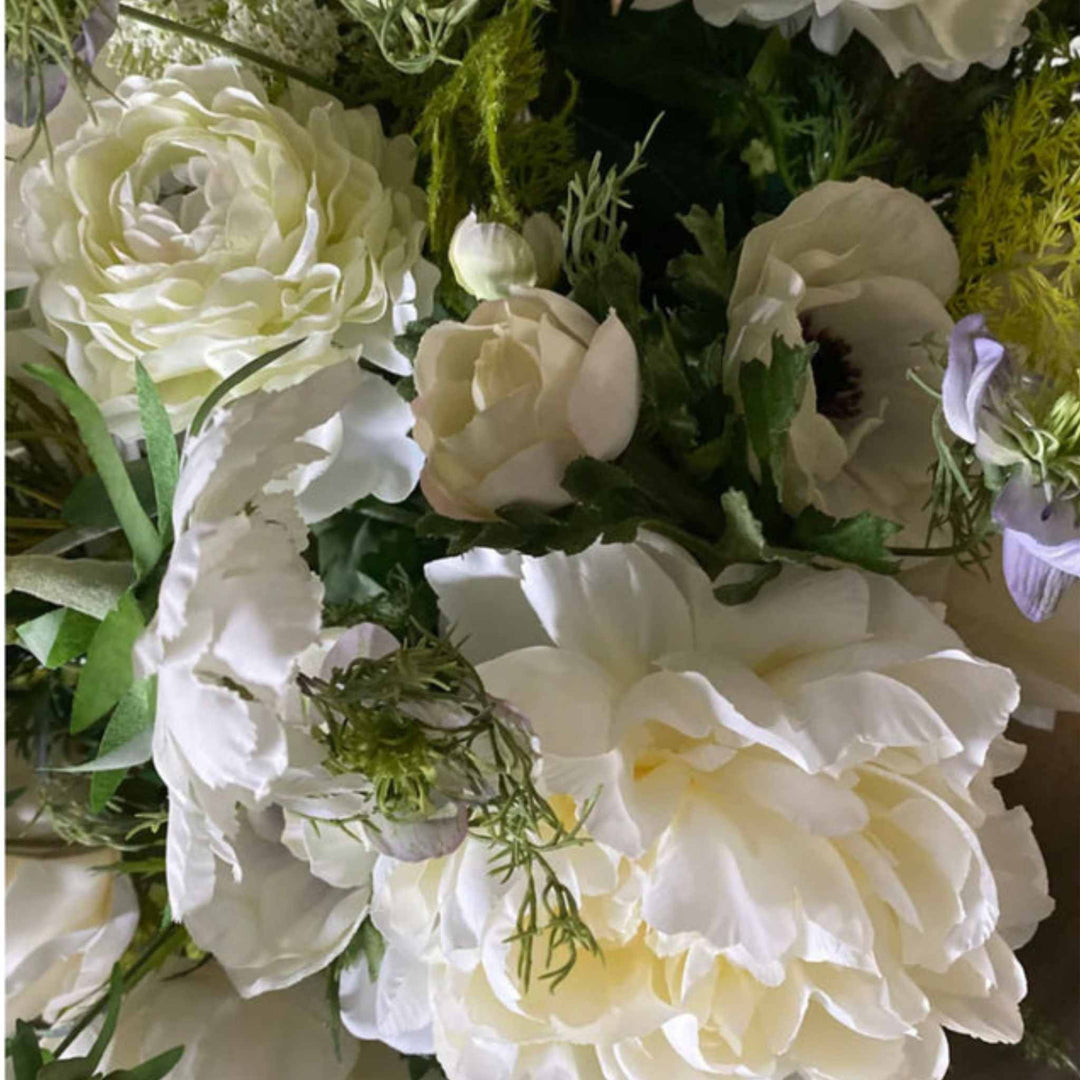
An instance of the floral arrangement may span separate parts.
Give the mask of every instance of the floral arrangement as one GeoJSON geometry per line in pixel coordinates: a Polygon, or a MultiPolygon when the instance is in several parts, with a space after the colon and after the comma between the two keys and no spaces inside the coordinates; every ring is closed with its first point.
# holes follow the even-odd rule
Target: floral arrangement
{"type": "Polygon", "coordinates": [[[1009,1076],[1025,1057],[1079,1076],[1068,1034],[1027,1006],[1023,948],[1055,906],[1031,819],[996,783],[1024,766],[1015,723],[1050,726],[1080,709],[1080,21],[1072,0],[551,0],[10,0],[6,11],[7,1068],[14,1080],[707,1080],[942,1080],[964,1036],[998,1045],[1009,1076]]]}

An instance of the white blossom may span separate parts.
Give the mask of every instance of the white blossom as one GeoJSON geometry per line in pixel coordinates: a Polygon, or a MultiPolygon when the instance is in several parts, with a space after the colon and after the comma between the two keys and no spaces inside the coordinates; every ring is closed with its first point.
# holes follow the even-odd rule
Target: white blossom
{"type": "Polygon", "coordinates": [[[595,546],[579,555],[533,558],[482,550],[429,565],[429,577],[488,689],[527,714],[542,744],[542,784],[568,821],[599,793],[585,827],[593,842],[554,856],[603,952],[603,960],[583,955],[554,994],[538,980],[525,992],[516,976],[517,946],[510,942],[522,885],[492,880],[482,846],[471,840],[449,857],[420,866],[379,859],[371,916],[388,943],[376,981],[362,963],[346,971],[342,1017],[354,1034],[437,1055],[450,1080],[670,1080],[727,1076],[853,1080],[939,1080],[949,1063],[945,1029],[997,1042],[1020,1039],[1024,975],[1013,954],[1050,910],[1045,870],[1023,809],[1006,810],[992,779],[1016,767],[1023,752],[1000,734],[1019,695],[1009,671],[972,657],[929,607],[889,580],[849,570],[826,574],[789,567],[748,605],[724,608],[696,563],[667,543],[648,538],[633,546],[595,546]]]}

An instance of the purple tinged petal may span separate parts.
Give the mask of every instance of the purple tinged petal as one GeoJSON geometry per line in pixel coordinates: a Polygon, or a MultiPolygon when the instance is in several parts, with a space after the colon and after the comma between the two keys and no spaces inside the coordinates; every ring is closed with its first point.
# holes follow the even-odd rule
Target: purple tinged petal
{"type": "Polygon", "coordinates": [[[118,10],[117,0],[102,0],[82,23],[81,31],[73,43],[73,51],[88,67],[92,66],[103,47],[116,29],[118,10]]]}
{"type": "Polygon", "coordinates": [[[407,862],[417,862],[450,854],[460,846],[468,833],[468,811],[466,807],[460,807],[447,815],[416,822],[398,822],[377,814],[366,833],[373,846],[382,853],[407,862]]]}
{"type": "Polygon", "coordinates": [[[1007,355],[1005,348],[990,335],[983,315],[972,315],[964,318],[956,325],[950,340],[948,362],[942,385],[942,402],[946,420],[951,430],[959,437],[972,444],[976,444],[979,428],[978,419],[988,387],[1007,355]]]}
{"type": "Polygon", "coordinates": [[[56,63],[43,63],[40,70],[40,82],[38,70],[30,70],[28,79],[26,66],[15,58],[7,57],[5,68],[5,115],[8,122],[20,127],[33,127],[59,104],[67,87],[67,77],[63,69],[56,63]],[[42,89],[44,89],[44,106],[42,102],[42,89]]]}
{"type": "Polygon", "coordinates": [[[1032,622],[1041,622],[1052,615],[1066,589],[1076,581],[1075,577],[1052,566],[1031,551],[1025,542],[1026,536],[1013,530],[1006,530],[1003,537],[1003,573],[1010,593],[1020,612],[1032,622]]]}
{"type": "Polygon", "coordinates": [[[1080,525],[1077,521],[1077,505],[1073,500],[1057,499],[1049,500],[1041,487],[1028,482],[1021,476],[1014,476],[1005,486],[996,499],[993,510],[994,521],[1001,529],[1018,533],[1025,547],[1039,558],[1053,567],[1074,577],[1080,577],[1080,525]]]}

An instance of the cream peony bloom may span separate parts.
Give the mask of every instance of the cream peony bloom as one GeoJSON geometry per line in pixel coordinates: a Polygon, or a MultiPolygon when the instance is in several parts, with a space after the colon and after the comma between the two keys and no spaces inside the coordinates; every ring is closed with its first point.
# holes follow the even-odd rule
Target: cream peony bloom
{"type": "Polygon", "coordinates": [[[52,1025],[68,1009],[88,1002],[108,981],[112,968],[129,946],[139,921],[138,903],[129,878],[109,871],[107,867],[118,859],[114,851],[89,851],[81,854],[43,859],[11,857],[5,858],[6,884],[5,907],[5,1004],[7,1032],[13,1031],[15,1019],[32,1020],[39,1016],[52,1025]]]}
{"type": "Polygon", "coordinates": [[[424,494],[437,512],[460,519],[490,520],[499,506],[521,500],[554,509],[571,501],[560,482],[567,465],[582,455],[611,460],[625,449],[635,429],[640,401],[640,377],[635,344],[614,312],[600,325],[579,305],[551,291],[518,288],[509,299],[479,304],[464,324],[443,321],[430,329],[421,340],[414,367],[418,396],[412,404],[417,418],[414,436],[429,457],[420,481],[424,494]]]}
{"type": "Polygon", "coordinates": [[[788,509],[798,510],[810,503],[835,516],[849,516],[868,509],[908,526],[911,542],[922,543],[929,464],[935,459],[930,430],[934,401],[907,378],[908,369],[928,366],[924,339],[946,345],[953,325],[944,305],[957,285],[958,260],[954,244],[933,210],[918,197],[869,178],[852,183],[826,182],[796,198],[779,217],[752,230],[744,244],[729,308],[730,327],[725,379],[730,391],[736,389],[740,365],[754,359],[770,363],[774,334],[794,345],[813,340],[819,345],[805,399],[791,427],[783,494],[788,509]]]}
{"type": "Polygon", "coordinates": [[[1021,685],[1021,702],[1015,717],[1040,728],[1052,729],[1057,712],[1080,713],[1080,589],[1068,590],[1054,615],[1042,622],[1033,623],[1021,613],[1009,592],[1003,576],[1000,538],[996,538],[985,567],[987,577],[979,570],[965,570],[951,559],[936,559],[926,565],[905,571],[902,577],[909,590],[944,604],[947,621],[979,655],[1011,667],[1021,685]]]}
{"type": "MultiPolygon", "coordinates": [[[[162,585],[155,619],[135,648],[136,667],[141,675],[157,674],[158,686],[153,748],[154,765],[170,790],[167,876],[172,913],[184,921],[197,944],[214,953],[243,995],[286,987],[319,970],[344,949],[366,912],[374,850],[352,833],[334,827],[314,828],[311,817],[351,817],[357,803],[347,778],[330,778],[294,681],[299,670],[318,675],[324,662],[344,667],[354,656],[382,654],[397,645],[389,635],[356,631],[339,643],[321,631],[322,585],[302,558],[309,539],[294,492],[298,470],[311,470],[326,454],[312,439],[350,399],[354,408],[369,408],[387,390],[398,408],[409,411],[382,379],[346,362],[313,375],[303,385],[275,393],[256,392],[219,411],[205,430],[187,443],[174,505],[175,544],[162,585]]],[[[372,422],[366,455],[352,467],[353,499],[373,490],[385,498],[405,498],[417,479],[420,454],[405,436],[372,422]]]]}
{"type": "Polygon", "coordinates": [[[887,579],[849,570],[825,574],[791,567],[744,607],[723,607],[697,564],[668,543],[649,539],[632,546],[595,546],[579,555],[532,558],[484,550],[430,564],[429,578],[489,690],[527,714],[542,744],[542,782],[568,815],[600,792],[586,827],[595,842],[556,855],[604,952],[602,961],[583,955],[554,995],[539,981],[524,993],[515,975],[516,947],[510,944],[521,884],[493,880],[483,848],[472,839],[448,858],[419,866],[379,859],[371,915],[388,944],[374,983],[364,963],[349,968],[342,986],[343,1020],[355,1034],[438,1056],[450,1080],[669,1080],[728,1076],[838,1080],[939,1080],[949,1063],[944,1028],[992,1041],[1017,1041],[1025,977],[1013,954],[1051,909],[1044,866],[1023,809],[1006,810],[992,779],[1018,765],[1023,751],[1000,736],[1018,695],[1009,671],[972,657],[930,608],[887,579]]]}
{"type": "MultiPolygon", "coordinates": [[[[695,11],[705,20],[723,28],[738,19],[761,27],[778,25],[789,35],[810,24],[810,36],[817,49],[836,55],[856,30],[872,42],[897,76],[917,63],[941,79],[954,80],[964,75],[973,62],[999,69],[1005,64],[1012,49],[1026,41],[1028,34],[1022,23],[1040,0],[694,0],[695,11]]],[[[657,10],[671,5],[679,0],[635,0],[634,7],[640,10],[657,10]]]]}
{"type": "MultiPolygon", "coordinates": [[[[339,1055],[327,1029],[325,982],[314,978],[289,989],[246,1000],[237,995],[220,966],[212,962],[190,970],[191,965],[173,962],[164,973],[141,982],[123,1001],[118,1026],[101,1062],[101,1070],[129,1069],[175,1047],[184,1046],[184,1053],[168,1080],[349,1080],[407,1080],[409,1073],[403,1058],[384,1045],[342,1039],[339,1055]]],[[[72,1056],[88,1051],[96,1031],[81,1036],[71,1047],[72,1056]]]]}
{"type": "Polygon", "coordinates": [[[244,385],[281,387],[343,357],[336,347],[362,348],[366,358],[398,373],[410,370],[392,340],[410,321],[430,313],[437,270],[421,258],[425,209],[423,193],[412,182],[417,152],[408,137],[385,138],[375,109],[344,110],[338,101],[295,88],[287,107],[269,104],[261,82],[231,61],[220,58],[197,67],[172,67],[160,81],[129,77],[94,108],[97,116],[23,178],[14,231],[38,276],[33,302],[78,383],[100,403],[115,433],[138,435],[133,366],[137,358],[146,364],[179,431],[189,422],[201,398],[225,376],[274,347],[306,337],[305,343],[244,385]]]}
{"type": "Polygon", "coordinates": [[[481,300],[492,300],[510,297],[515,287],[551,287],[556,283],[561,270],[563,251],[562,232],[547,213],[532,214],[525,222],[520,232],[502,223],[481,223],[474,210],[456,225],[448,251],[448,258],[458,284],[473,296],[481,300]]]}

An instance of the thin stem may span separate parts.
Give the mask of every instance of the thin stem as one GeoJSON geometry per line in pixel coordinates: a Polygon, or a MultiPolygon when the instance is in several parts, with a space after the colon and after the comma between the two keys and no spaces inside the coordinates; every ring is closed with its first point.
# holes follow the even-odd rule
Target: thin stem
{"type": "MultiPolygon", "coordinates": [[[[125,993],[132,989],[148,971],[150,963],[160,951],[173,945],[175,939],[185,932],[181,924],[172,924],[166,928],[158,932],[124,975],[123,980],[125,993]]],[[[64,1039],[55,1052],[55,1057],[60,1058],[63,1053],[86,1027],[102,1012],[109,1000],[109,995],[105,993],[81,1018],[64,1039]]]]}
{"type": "Polygon", "coordinates": [[[208,31],[199,29],[121,2],[118,6],[119,15],[207,44],[302,83],[322,92],[338,97],[337,93],[332,86],[312,77],[302,69],[275,59],[257,51],[208,31]]]}

